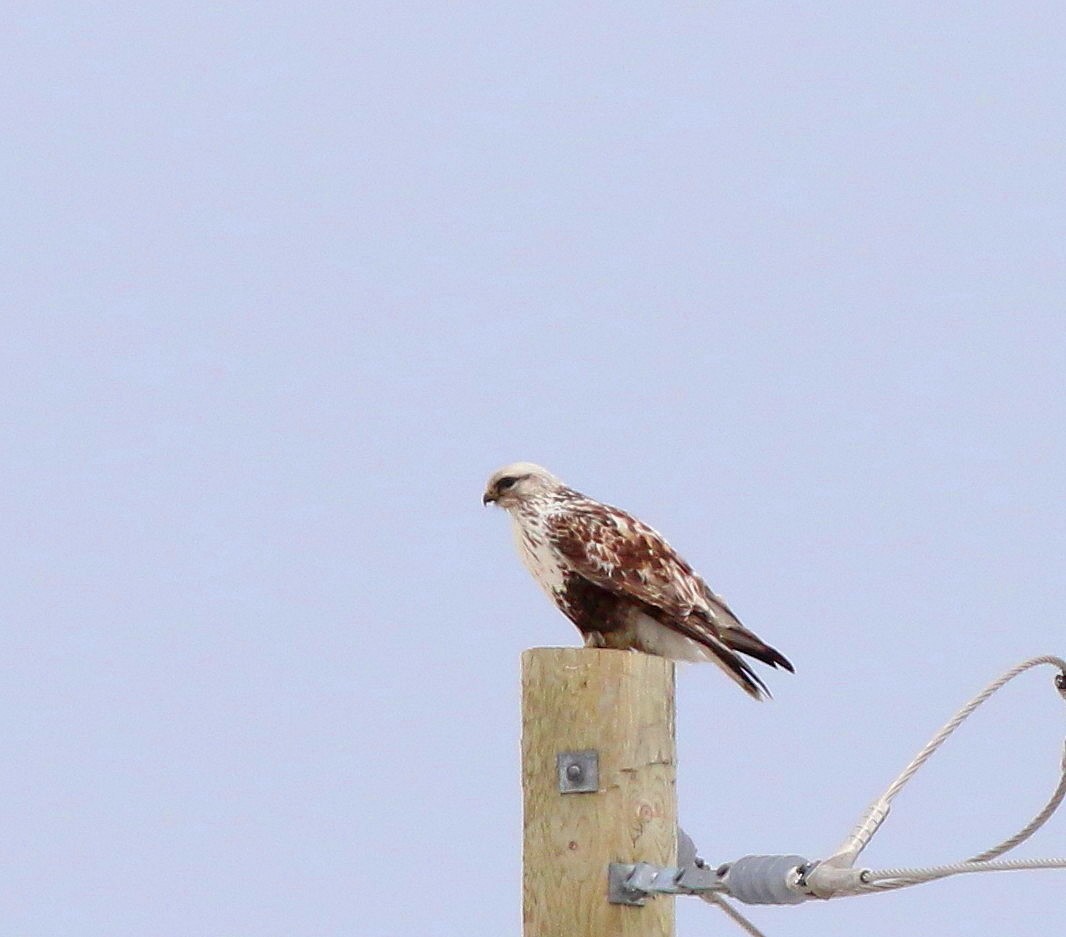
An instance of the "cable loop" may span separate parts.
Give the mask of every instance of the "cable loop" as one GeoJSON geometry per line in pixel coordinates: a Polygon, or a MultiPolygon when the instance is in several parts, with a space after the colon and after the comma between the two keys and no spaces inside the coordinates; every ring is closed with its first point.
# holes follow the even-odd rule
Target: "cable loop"
{"type": "MultiPolygon", "coordinates": [[[[883,823],[891,808],[892,800],[950,735],[983,703],[1006,684],[1025,671],[1043,664],[1053,665],[1061,671],[1055,676],[1055,686],[1066,700],[1066,661],[1054,655],[1045,655],[1028,660],[1012,668],[986,687],[959,710],[932,738],[864,814],[849,836],[831,857],[822,864],[826,882],[832,881],[834,870],[849,869],[883,823]]],[[[1066,868],[1066,859],[993,861],[1026,840],[1045,824],[1066,797],[1066,750],[1064,750],[1058,784],[1046,804],[1026,826],[1004,841],[962,862],[936,867],[906,869],[864,870],[858,878],[841,887],[835,894],[856,894],[889,890],[962,873],[1040,868],[1066,868]]]]}
{"type": "MultiPolygon", "coordinates": [[[[887,818],[894,798],[940,746],[985,701],[1012,679],[1032,668],[1046,663],[1059,669],[1054,685],[1066,700],[1066,661],[1057,656],[1033,657],[1009,670],[966,703],[932,738],[881,795],[871,804],[850,834],[831,857],[821,862],[808,862],[798,855],[746,856],[717,870],[718,879],[708,884],[697,884],[697,873],[706,869],[689,836],[679,833],[679,856],[684,870],[695,870],[685,890],[717,905],[752,937],[763,937],[757,927],[726,901],[722,892],[745,903],[770,904],[791,904],[818,898],[824,899],[883,892],[966,873],[1036,869],[1066,869],[1066,859],[998,859],[1037,832],[1066,798],[1066,747],[1061,760],[1059,782],[1046,804],[1021,830],[1002,842],[966,860],[941,866],[872,870],[853,867],[856,859],[887,818]]],[[[661,890],[676,894],[676,886],[661,890]]]]}

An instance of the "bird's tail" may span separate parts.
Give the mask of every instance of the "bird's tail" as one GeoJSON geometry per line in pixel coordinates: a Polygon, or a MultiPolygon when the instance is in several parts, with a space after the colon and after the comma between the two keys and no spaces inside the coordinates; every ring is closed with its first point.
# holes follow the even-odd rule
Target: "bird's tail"
{"type": "Polygon", "coordinates": [[[754,658],[774,668],[780,667],[794,673],[794,668],[790,661],[774,648],[763,641],[745,627],[741,626],[732,628],[722,628],[719,635],[722,641],[731,649],[754,658]]]}
{"type": "Polygon", "coordinates": [[[719,616],[718,622],[702,621],[698,625],[690,619],[678,628],[699,644],[703,657],[717,665],[750,695],[756,699],[769,698],[771,694],[765,684],[746,661],[739,655],[744,654],[769,666],[794,672],[793,665],[780,653],[738,622],[724,627],[719,616]]]}
{"type": "Polygon", "coordinates": [[[762,680],[745,660],[731,650],[723,641],[717,639],[705,640],[700,642],[706,660],[715,664],[728,676],[751,696],[756,699],[770,698],[772,694],[762,680]]]}
{"type": "MultiPolygon", "coordinates": [[[[744,654],[774,668],[782,668],[794,673],[794,667],[787,658],[744,626],[722,598],[714,593],[701,581],[708,606],[706,613],[701,616],[716,640],[711,641],[703,640],[706,645],[720,644],[727,648],[734,660],[719,665],[750,694],[757,698],[770,695],[764,684],[751,670],[745,661],[737,657],[737,654],[744,654]]],[[[718,657],[722,656],[716,649],[712,648],[718,657]]]]}

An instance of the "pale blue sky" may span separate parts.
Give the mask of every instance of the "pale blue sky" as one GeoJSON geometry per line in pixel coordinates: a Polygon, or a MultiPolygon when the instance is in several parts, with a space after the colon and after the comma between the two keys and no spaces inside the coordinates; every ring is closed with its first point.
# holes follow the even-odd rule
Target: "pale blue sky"
{"type": "MultiPolygon", "coordinates": [[[[1034,653],[1066,653],[1063,489],[1066,341],[1066,16],[1057,4],[448,4],[63,4],[18,4],[3,32],[2,250],[3,578],[0,588],[0,937],[285,937],[508,934],[519,933],[518,656],[526,646],[577,643],[577,633],[541,596],[514,556],[504,517],[479,505],[483,479],[504,461],[538,460],[587,493],[626,507],[664,531],[751,627],[796,662],[797,675],[769,674],[776,700],[758,706],[708,667],[679,674],[680,797],[684,825],[714,863],[756,851],[827,855],[864,808],[957,705],[1004,668],[1034,653]]],[[[1013,685],[918,777],[865,857],[872,866],[937,863],[967,856],[1013,832],[1053,788],[1066,715],[1043,672],[1013,685]]],[[[835,934],[1044,935],[1060,920],[1066,875],[1051,872],[953,880],[887,896],[750,912],[771,937],[835,934]]],[[[716,910],[680,901],[680,937],[736,933],[716,910]]],[[[1058,817],[1020,854],[1066,854],[1066,818],[1058,817]]]]}

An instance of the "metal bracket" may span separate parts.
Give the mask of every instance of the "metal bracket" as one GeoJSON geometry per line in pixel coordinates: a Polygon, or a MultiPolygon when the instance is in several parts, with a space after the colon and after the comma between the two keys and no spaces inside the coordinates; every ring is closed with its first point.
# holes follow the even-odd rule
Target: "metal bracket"
{"type": "Polygon", "coordinates": [[[560,751],[557,756],[558,791],[563,794],[589,792],[597,792],[599,788],[598,750],[560,751]]]}
{"type": "Polygon", "coordinates": [[[688,866],[683,868],[673,867],[660,867],[644,862],[634,864],[610,863],[608,867],[608,901],[613,904],[643,906],[647,898],[660,894],[681,894],[696,895],[724,891],[722,879],[716,870],[704,867],[688,866]]]}
{"type": "Polygon", "coordinates": [[[633,864],[610,863],[608,867],[608,900],[610,904],[633,906],[644,906],[646,902],[647,892],[634,888],[630,883],[630,879],[637,867],[633,864]]]}

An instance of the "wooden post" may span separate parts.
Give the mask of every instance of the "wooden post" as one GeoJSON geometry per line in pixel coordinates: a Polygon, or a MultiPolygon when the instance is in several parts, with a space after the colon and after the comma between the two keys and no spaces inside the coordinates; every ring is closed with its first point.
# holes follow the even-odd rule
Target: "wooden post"
{"type": "Polygon", "coordinates": [[[675,866],[677,828],[674,687],[674,663],[636,652],[579,648],[535,648],[522,656],[523,708],[522,746],[524,809],[523,913],[525,937],[674,937],[674,900],[668,896],[649,899],[644,907],[613,905],[607,902],[607,864],[644,861],[663,866],[675,866]],[[556,754],[594,748],[599,754],[598,792],[560,794],[556,754]]]}

